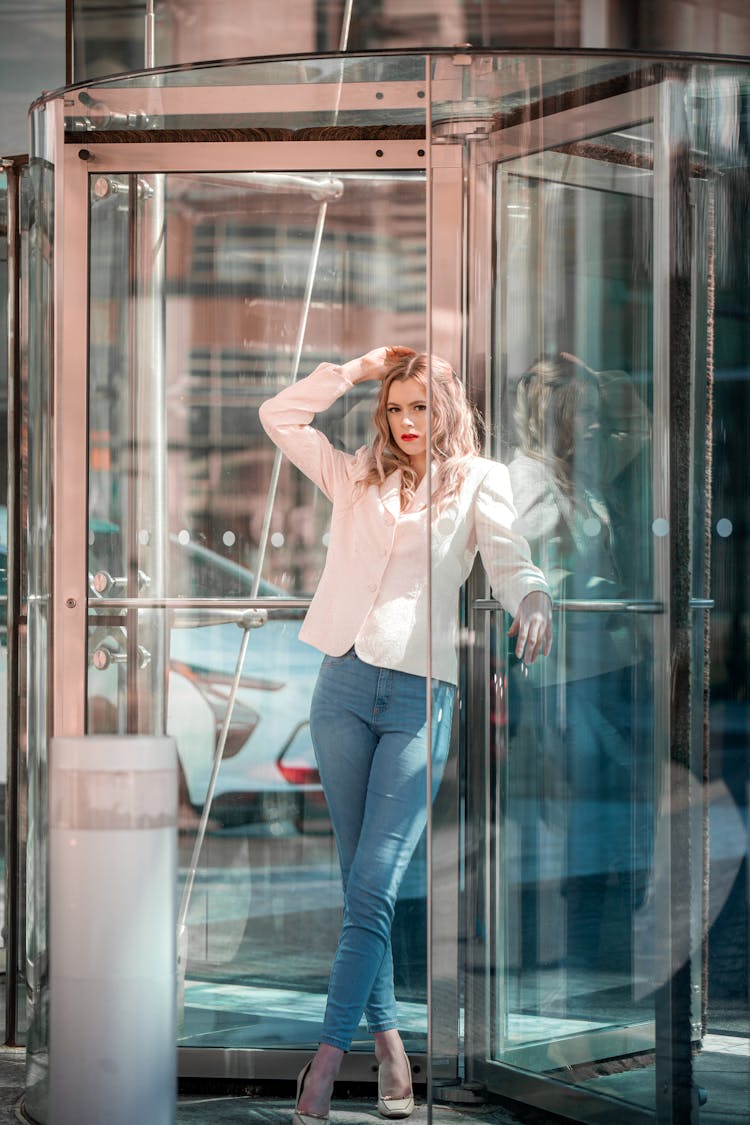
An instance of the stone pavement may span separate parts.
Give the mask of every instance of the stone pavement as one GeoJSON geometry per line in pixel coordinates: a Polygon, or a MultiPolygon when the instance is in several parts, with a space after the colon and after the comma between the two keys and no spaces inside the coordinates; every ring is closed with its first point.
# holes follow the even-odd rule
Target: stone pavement
{"type": "MultiPolygon", "coordinates": [[[[258,1099],[242,1097],[190,1095],[179,1097],[177,1109],[177,1125],[261,1125],[289,1125],[292,1109],[291,1099],[258,1099]]],[[[505,1125],[547,1125],[554,1120],[549,1115],[529,1110],[518,1116],[503,1107],[482,1105],[481,1109],[435,1107],[433,1114],[435,1125],[505,1125]]],[[[0,1047],[0,1125],[15,1125],[27,1119],[21,1114],[20,1106],[24,1087],[24,1049],[0,1047]]],[[[332,1125],[382,1125],[383,1120],[377,1113],[373,1101],[337,1101],[332,1114],[332,1125]]],[[[427,1107],[419,1104],[410,1120],[415,1125],[427,1125],[427,1107]]]]}

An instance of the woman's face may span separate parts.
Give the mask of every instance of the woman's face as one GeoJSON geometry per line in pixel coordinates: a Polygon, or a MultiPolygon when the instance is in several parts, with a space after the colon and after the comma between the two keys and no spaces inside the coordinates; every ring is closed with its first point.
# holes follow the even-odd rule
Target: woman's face
{"type": "Polygon", "coordinates": [[[392,438],[396,446],[419,464],[426,460],[428,420],[427,412],[426,390],[414,377],[403,381],[394,380],[389,387],[386,405],[386,411],[392,438]]]}

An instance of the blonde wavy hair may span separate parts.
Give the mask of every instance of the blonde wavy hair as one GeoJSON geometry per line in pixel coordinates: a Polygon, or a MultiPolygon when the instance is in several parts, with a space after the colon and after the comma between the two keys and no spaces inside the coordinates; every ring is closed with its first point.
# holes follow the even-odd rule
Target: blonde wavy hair
{"type": "Polygon", "coordinates": [[[360,481],[363,487],[380,483],[398,467],[401,471],[401,507],[405,507],[416,491],[419,480],[408,456],[393,442],[388,419],[387,406],[391,384],[413,379],[427,391],[428,378],[431,386],[432,428],[431,458],[436,468],[432,494],[434,506],[439,510],[458,492],[467,474],[471,460],[480,453],[477,418],[467,399],[463,386],[448,362],[433,354],[431,365],[427,354],[413,353],[398,358],[383,377],[373,418],[376,433],[370,451],[370,460],[360,481]]]}

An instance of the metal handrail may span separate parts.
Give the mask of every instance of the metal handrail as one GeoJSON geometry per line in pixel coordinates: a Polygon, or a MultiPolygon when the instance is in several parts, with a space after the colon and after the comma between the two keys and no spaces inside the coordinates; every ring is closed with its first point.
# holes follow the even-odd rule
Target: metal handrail
{"type": "Polygon", "coordinates": [[[121,609],[172,609],[204,611],[236,611],[240,615],[247,610],[256,608],[290,610],[295,609],[306,610],[311,602],[311,597],[286,598],[264,597],[240,597],[231,599],[174,597],[126,597],[118,598],[108,597],[106,598],[89,598],[88,607],[91,612],[100,609],[116,610],[121,609]]]}
{"type": "MultiPolygon", "coordinates": [[[[600,613],[625,612],[656,614],[664,613],[665,607],[664,602],[645,599],[564,599],[562,600],[553,600],[553,610],[557,612],[565,612],[570,611],[600,613]]],[[[473,604],[473,608],[482,611],[490,611],[501,610],[505,608],[495,599],[477,599],[473,604]]]]}
{"type": "MultiPolygon", "coordinates": [[[[566,599],[553,602],[553,611],[558,612],[615,613],[620,612],[650,614],[657,615],[665,612],[666,607],[664,602],[647,599],[566,599]]],[[[504,607],[495,599],[475,599],[472,609],[482,611],[501,611],[504,607]]],[[[713,609],[715,605],[714,599],[690,597],[689,602],[690,609],[705,610],[713,609]]]]}

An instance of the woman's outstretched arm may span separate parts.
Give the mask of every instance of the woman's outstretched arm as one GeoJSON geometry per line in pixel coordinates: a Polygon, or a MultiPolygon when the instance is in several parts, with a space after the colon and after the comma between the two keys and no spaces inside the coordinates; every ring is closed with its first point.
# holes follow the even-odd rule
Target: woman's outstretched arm
{"type": "Polygon", "coordinates": [[[508,635],[516,637],[516,655],[530,665],[540,656],[549,654],[552,638],[552,601],[544,573],[532,562],[527,541],[514,528],[516,517],[508,469],[497,462],[484,479],[477,493],[474,507],[477,544],[493,590],[502,604],[514,616],[508,635]]]}

